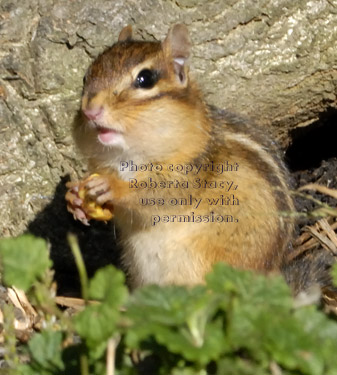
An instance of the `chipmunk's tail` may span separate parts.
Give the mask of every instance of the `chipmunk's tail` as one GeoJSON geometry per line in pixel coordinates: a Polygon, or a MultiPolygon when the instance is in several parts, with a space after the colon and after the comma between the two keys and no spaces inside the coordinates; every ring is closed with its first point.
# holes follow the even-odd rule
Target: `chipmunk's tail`
{"type": "Polygon", "coordinates": [[[335,256],[323,249],[317,249],[317,250],[308,252],[293,259],[283,265],[282,272],[287,282],[291,287],[295,294],[295,295],[302,291],[309,289],[313,285],[317,285],[324,288],[332,286],[332,278],[330,273],[332,265],[336,262],[335,256]]]}
{"type": "Polygon", "coordinates": [[[289,259],[284,264],[281,270],[287,282],[293,291],[294,295],[299,298],[306,298],[312,301],[312,299],[321,300],[327,307],[329,311],[332,311],[337,314],[337,285],[334,285],[331,273],[332,267],[337,259],[336,255],[324,248],[318,246],[317,248],[307,251],[289,259]],[[313,296],[314,293],[317,297],[313,296]]]}

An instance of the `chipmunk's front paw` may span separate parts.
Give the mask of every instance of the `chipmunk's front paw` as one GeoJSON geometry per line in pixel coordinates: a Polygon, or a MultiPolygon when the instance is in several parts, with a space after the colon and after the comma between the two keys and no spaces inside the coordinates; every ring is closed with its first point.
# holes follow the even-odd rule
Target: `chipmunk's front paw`
{"type": "Polygon", "coordinates": [[[92,175],[85,184],[85,188],[88,196],[94,200],[97,204],[102,206],[105,204],[112,204],[114,197],[113,189],[113,185],[110,177],[102,175],[92,175]]]}
{"type": "Polygon", "coordinates": [[[107,186],[103,186],[100,181],[102,180],[101,176],[95,174],[82,181],[75,183],[71,182],[66,185],[69,189],[66,195],[66,199],[68,203],[68,211],[72,213],[75,219],[79,220],[86,225],[89,225],[88,221],[92,219],[100,221],[107,221],[112,219],[114,215],[113,214],[114,209],[111,203],[111,198],[107,199],[108,197],[107,186]]]}
{"type": "Polygon", "coordinates": [[[87,215],[83,208],[83,204],[84,202],[82,198],[81,199],[79,195],[80,187],[81,182],[68,182],[66,185],[68,189],[67,194],[66,192],[65,198],[67,202],[67,209],[73,216],[75,220],[79,220],[80,221],[85,225],[89,225],[87,215]]]}

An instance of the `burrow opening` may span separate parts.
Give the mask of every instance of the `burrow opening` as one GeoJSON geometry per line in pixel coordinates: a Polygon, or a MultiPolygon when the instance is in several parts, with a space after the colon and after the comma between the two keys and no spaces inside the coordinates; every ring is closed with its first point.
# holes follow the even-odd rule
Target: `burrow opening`
{"type": "Polygon", "coordinates": [[[321,114],[319,120],[313,123],[307,127],[294,129],[290,134],[292,141],[286,152],[286,159],[288,166],[292,172],[297,172],[319,168],[322,162],[332,159],[337,158],[337,109],[331,108],[321,114]]]}
{"type": "MultiPolygon", "coordinates": [[[[294,189],[313,183],[326,186],[330,188],[337,189],[337,109],[331,108],[320,115],[320,119],[307,127],[295,129],[291,134],[292,142],[286,152],[286,161],[291,173],[293,182],[292,184],[294,189]]],[[[313,191],[304,191],[314,199],[301,198],[295,195],[295,203],[297,211],[309,215],[298,220],[300,228],[305,225],[312,224],[318,219],[311,215],[318,206],[318,201],[331,207],[337,207],[337,200],[330,196],[313,191]]]]}

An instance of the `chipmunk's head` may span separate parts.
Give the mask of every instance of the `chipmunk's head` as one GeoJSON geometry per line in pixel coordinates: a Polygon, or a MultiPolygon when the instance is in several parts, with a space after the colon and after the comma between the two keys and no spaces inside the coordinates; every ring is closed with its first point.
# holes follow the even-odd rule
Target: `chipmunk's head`
{"type": "Polygon", "coordinates": [[[193,128],[200,128],[198,116],[193,109],[198,101],[199,92],[189,81],[187,62],[190,54],[190,44],[187,28],[181,24],[177,24],[170,29],[167,36],[163,42],[152,42],[136,41],[132,39],[132,30],[130,26],[124,28],[121,32],[117,43],[100,55],[89,68],[85,76],[81,110],[84,116],[84,132],[94,138],[96,145],[94,153],[98,154],[98,146],[103,155],[110,155],[122,152],[130,158],[146,161],[156,161],[174,157],[175,153],[184,151],[188,147],[187,143],[193,142],[193,128]]]}

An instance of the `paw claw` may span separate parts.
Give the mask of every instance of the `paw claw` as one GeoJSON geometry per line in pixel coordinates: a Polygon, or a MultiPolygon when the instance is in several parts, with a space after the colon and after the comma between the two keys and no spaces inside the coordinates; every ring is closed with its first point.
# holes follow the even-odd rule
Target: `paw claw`
{"type": "Polygon", "coordinates": [[[83,208],[75,208],[72,213],[75,220],[77,220],[81,221],[84,225],[89,226],[90,224],[89,225],[87,214],[81,209],[83,208]]]}

